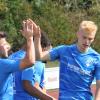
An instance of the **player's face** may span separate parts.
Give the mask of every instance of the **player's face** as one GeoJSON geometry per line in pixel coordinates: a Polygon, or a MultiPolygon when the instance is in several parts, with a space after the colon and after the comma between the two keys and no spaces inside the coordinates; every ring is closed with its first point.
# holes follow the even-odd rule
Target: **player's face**
{"type": "Polygon", "coordinates": [[[82,52],[86,52],[90,46],[92,42],[93,42],[95,37],[95,33],[86,33],[81,30],[80,29],[77,33],[78,43],[78,47],[81,53],[82,52]]]}
{"type": "Polygon", "coordinates": [[[8,57],[8,52],[10,49],[11,48],[9,43],[7,42],[5,38],[1,38],[3,39],[0,39],[0,57],[4,57],[2,58],[7,57],[8,57]]]}

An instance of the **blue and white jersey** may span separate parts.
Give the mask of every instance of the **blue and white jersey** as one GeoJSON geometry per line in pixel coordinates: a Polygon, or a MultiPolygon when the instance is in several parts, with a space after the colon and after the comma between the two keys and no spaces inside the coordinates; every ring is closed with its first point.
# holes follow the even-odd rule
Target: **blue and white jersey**
{"type": "Polygon", "coordinates": [[[100,58],[98,53],[91,48],[86,52],[81,54],[77,48],[76,44],[74,44],[69,46],[64,45],[53,48],[50,52],[50,57],[52,61],[58,59],[60,63],[60,79],[59,96],[59,100],[92,100],[93,97],[91,91],[90,86],[95,76],[96,78],[96,80],[100,80],[100,58]]]}
{"type": "Polygon", "coordinates": [[[13,95],[12,80],[13,80],[11,72],[12,73],[21,69],[19,67],[20,61],[18,60],[14,61],[16,60],[4,59],[0,59],[0,100],[13,100],[13,95]]]}

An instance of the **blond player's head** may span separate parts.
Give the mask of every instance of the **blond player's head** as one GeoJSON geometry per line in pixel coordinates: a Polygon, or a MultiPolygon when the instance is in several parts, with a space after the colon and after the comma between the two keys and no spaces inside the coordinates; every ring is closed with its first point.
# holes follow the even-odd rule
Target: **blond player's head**
{"type": "Polygon", "coordinates": [[[79,30],[80,30],[84,32],[85,33],[90,34],[94,34],[95,35],[97,31],[97,25],[92,21],[83,21],[80,23],[79,30]]]}
{"type": "Polygon", "coordinates": [[[92,21],[82,21],[80,24],[79,29],[77,33],[78,42],[78,46],[80,51],[83,52],[87,51],[87,50],[90,46],[91,44],[94,40],[97,30],[98,29],[96,24],[92,21]]]}

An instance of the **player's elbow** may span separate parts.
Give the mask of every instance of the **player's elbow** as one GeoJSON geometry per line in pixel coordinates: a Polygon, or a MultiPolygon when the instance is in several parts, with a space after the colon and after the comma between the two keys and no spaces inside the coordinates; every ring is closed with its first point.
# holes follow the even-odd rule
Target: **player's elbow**
{"type": "Polygon", "coordinates": [[[35,59],[31,59],[31,60],[26,61],[31,65],[35,64],[35,59]]]}
{"type": "Polygon", "coordinates": [[[34,64],[35,62],[35,57],[30,57],[32,58],[26,57],[26,60],[28,61],[26,61],[30,66],[34,64]]]}
{"type": "Polygon", "coordinates": [[[28,67],[33,66],[35,63],[34,59],[33,61],[28,60],[30,61],[27,61],[28,67]]]}
{"type": "Polygon", "coordinates": [[[35,60],[22,59],[20,64],[20,68],[23,69],[29,68],[30,67],[34,65],[35,64],[35,60]]]}

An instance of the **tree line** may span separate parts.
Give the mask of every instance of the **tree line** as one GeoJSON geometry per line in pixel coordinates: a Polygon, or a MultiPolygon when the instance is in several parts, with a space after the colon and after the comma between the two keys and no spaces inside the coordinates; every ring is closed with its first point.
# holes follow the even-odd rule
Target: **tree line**
{"type": "MultiPolygon", "coordinates": [[[[21,47],[21,46],[24,42],[24,40],[20,34],[21,24],[22,20],[29,18],[33,19],[41,28],[41,29],[47,33],[49,37],[52,42],[53,46],[55,46],[61,44],[69,44],[75,41],[75,33],[77,32],[79,25],[79,23],[83,20],[90,20],[95,21],[98,26],[99,29],[100,25],[100,21],[99,23],[100,17],[100,1],[98,0],[1,0],[0,3],[0,29],[1,31],[5,31],[7,32],[8,40],[11,44],[13,48],[11,48],[15,51],[21,47]]],[[[92,46],[94,46],[95,49],[100,52],[100,45],[98,44],[100,40],[100,28],[96,37],[96,41],[94,42],[92,46]]]]}

